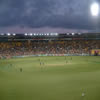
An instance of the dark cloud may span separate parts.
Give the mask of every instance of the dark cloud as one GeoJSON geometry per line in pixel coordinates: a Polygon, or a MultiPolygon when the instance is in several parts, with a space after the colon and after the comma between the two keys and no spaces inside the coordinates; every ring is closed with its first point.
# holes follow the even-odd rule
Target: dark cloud
{"type": "Polygon", "coordinates": [[[0,0],[0,27],[21,26],[19,27],[41,28],[42,27],[60,28],[64,28],[79,29],[95,29],[98,24],[98,28],[99,26],[100,25],[95,22],[96,20],[95,18],[93,19],[90,14],[90,4],[95,0],[0,0]]]}

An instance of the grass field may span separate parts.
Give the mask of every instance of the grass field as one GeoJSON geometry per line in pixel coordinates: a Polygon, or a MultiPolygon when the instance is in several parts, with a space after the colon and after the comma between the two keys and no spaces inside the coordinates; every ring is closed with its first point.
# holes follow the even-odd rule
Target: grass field
{"type": "Polygon", "coordinates": [[[24,58],[20,58],[5,60],[0,60],[0,100],[100,100],[100,57],[86,56],[76,56],[72,57],[71,56],[67,57],[34,57],[24,58]]]}

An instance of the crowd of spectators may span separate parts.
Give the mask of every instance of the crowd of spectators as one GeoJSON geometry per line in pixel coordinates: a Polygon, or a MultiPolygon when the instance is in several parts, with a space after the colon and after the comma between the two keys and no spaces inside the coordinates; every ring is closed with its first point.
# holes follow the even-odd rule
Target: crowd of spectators
{"type": "Polygon", "coordinates": [[[90,51],[93,49],[100,49],[100,40],[76,40],[78,41],[72,40],[68,40],[70,41],[37,41],[39,42],[35,41],[31,41],[33,42],[28,41],[24,42],[0,42],[0,59],[1,57],[5,57],[9,58],[13,56],[31,55],[46,54],[90,54],[90,51]]]}

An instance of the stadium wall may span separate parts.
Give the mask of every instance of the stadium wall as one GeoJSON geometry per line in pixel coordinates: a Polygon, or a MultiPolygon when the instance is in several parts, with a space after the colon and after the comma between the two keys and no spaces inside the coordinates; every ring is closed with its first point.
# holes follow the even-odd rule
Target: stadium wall
{"type": "Polygon", "coordinates": [[[37,57],[50,56],[91,56],[88,54],[47,54],[39,55],[41,54],[37,55],[31,55],[19,56],[14,56],[11,58],[18,58],[31,57],[37,57]]]}

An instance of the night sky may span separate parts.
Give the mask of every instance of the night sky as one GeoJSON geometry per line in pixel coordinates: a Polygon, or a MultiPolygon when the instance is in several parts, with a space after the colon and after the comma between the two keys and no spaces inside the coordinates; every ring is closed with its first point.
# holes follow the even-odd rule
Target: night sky
{"type": "Polygon", "coordinates": [[[99,20],[100,20],[99,16],[97,17],[95,17],[91,16],[90,9],[91,4],[96,1],[100,4],[99,0],[0,0],[0,32],[63,32],[93,32],[97,31],[99,32],[100,23],[99,20]]]}

